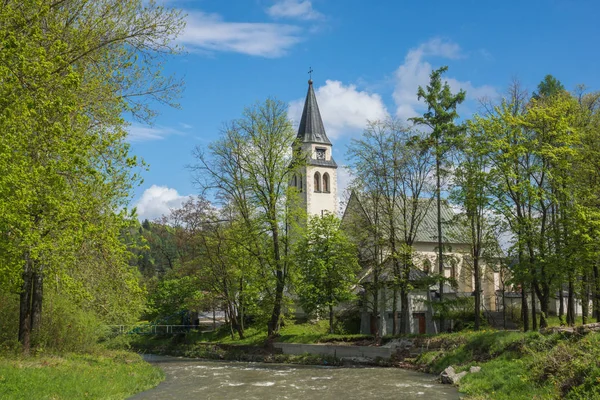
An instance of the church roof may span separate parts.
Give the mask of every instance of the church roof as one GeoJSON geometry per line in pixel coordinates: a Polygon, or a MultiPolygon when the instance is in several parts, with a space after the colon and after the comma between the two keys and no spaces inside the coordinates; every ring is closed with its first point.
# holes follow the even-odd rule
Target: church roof
{"type": "MultiPolygon", "coordinates": [[[[416,243],[433,243],[437,242],[437,210],[435,206],[435,202],[431,199],[423,199],[419,201],[420,204],[418,212],[420,216],[415,223],[417,230],[414,238],[416,243]]],[[[441,216],[443,227],[444,244],[469,244],[466,233],[457,220],[456,215],[448,203],[444,200],[441,205],[441,216]]],[[[356,229],[356,225],[364,227],[373,224],[363,206],[362,202],[357,193],[353,191],[347,205],[342,218],[342,225],[348,227],[348,229],[356,229]]],[[[398,221],[397,229],[400,237],[402,233],[402,223],[400,214],[396,218],[398,221]]]]}
{"type": "Polygon", "coordinates": [[[308,80],[309,86],[298,131],[297,138],[303,142],[308,143],[319,143],[331,145],[331,143],[327,137],[316,99],[312,84],[312,80],[308,80]]]}

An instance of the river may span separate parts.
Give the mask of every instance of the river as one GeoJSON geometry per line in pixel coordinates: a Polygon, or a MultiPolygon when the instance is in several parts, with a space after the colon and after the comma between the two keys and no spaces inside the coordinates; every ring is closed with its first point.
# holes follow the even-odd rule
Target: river
{"type": "Polygon", "coordinates": [[[344,400],[361,399],[434,399],[438,400],[459,399],[458,392],[454,387],[437,383],[434,376],[407,370],[392,368],[347,368],[320,366],[301,366],[297,365],[210,361],[157,356],[149,356],[147,360],[158,365],[165,371],[166,380],[153,389],[134,396],[130,399],[241,399],[245,400],[258,399],[340,399],[344,400]]]}

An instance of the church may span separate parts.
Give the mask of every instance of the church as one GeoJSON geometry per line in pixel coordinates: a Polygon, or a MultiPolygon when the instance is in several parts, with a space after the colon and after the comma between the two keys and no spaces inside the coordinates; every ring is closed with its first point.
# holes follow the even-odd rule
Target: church
{"type": "MultiPolygon", "coordinates": [[[[327,136],[319,109],[311,78],[308,82],[308,89],[298,130],[296,146],[300,145],[302,154],[307,154],[307,163],[291,178],[290,185],[297,188],[306,211],[307,215],[321,216],[325,213],[338,214],[338,206],[337,165],[332,156],[332,143],[327,136]]],[[[376,297],[372,291],[373,269],[374,258],[369,243],[356,240],[362,269],[356,293],[360,294],[361,333],[372,334],[378,326],[380,335],[392,334],[393,319],[399,320],[399,311],[393,316],[392,309],[401,310],[399,296],[394,297],[389,284],[392,278],[390,256],[383,253],[378,256],[383,268],[378,278],[382,280],[376,297]],[[372,313],[374,298],[377,298],[379,312],[377,316],[372,313]],[[392,306],[396,300],[396,307],[392,306]]],[[[432,317],[433,313],[430,304],[439,289],[436,285],[420,284],[437,263],[436,215],[432,207],[420,226],[417,240],[414,244],[416,269],[410,271],[410,279],[413,289],[409,295],[410,332],[415,334],[436,333],[437,329],[432,317]]],[[[457,284],[453,287],[444,287],[445,297],[469,296],[473,293],[474,283],[468,259],[469,244],[458,240],[445,239],[445,243],[451,247],[446,267],[444,273],[449,278],[453,278],[457,284]]],[[[367,230],[372,222],[363,208],[360,197],[353,192],[343,213],[342,222],[342,229],[355,230],[367,230]]],[[[499,276],[492,269],[484,266],[482,276],[482,303],[486,311],[496,311],[496,291],[499,287],[499,276]]],[[[442,215],[444,220],[449,223],[454,214],[451,207],[445,206],[442,215]]]]}

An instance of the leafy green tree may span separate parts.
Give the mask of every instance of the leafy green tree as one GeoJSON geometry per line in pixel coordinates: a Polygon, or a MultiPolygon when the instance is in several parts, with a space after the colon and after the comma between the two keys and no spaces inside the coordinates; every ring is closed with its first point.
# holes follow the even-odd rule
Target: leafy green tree
{"type": "MultiPolygon", "coordinates": [[[[453,94],[447,82],[442,83],[442,75],[449,67],[445,66],[431,72],[430,82],[426,89],[419,86],[417,94],[419,100],[424,100],[428,110],[422,116],[408,119],[416,125],[424,126],[430,128],[429,142],[435,157],[436,193],[438,245],[438,270],[441,277],[440,284],[440,301],[443,301],[444,251],[444,241],[442,229],[441,204],[442,179],[446,174],[445,167],[449,160],[447,156],[454,146],[457,137],[464,129],[463,125],[458,125],[454,122],[459,116],[457,112],[457,106],[465,100],[466,92],[461,89],[458,94],[453,94]]],[[[443,317],[440,321],[440,331],[444,330],[444,322],[443,317]]]]}
{"type": "MultiPolygon", "coordinates": [[[[180,16],[149,3],[144,5],[141,1],[102,1],[91,3],[84,0],[56,1],[27,0],[5,2],[0,10],[0,79],[3,83],[0,89],[0,187],[0,246],[2,250],[2,280],[20,293],[19,339],[26,354],[31,347],[31,333],[40,329],[45,282],[51,282],[51,289],[78,297],[94,296],[91,287],[74,279],[82,277],[81,269],[86,268],[92,275],[109,265],[114,275],[109,279],[136,284],[127,263],[127,255],[119,235],[130,216],[117,211],[125,206],[131,186],[139,179],[131,170],[140,163],[129,155],[123,113],[128,111],[141,118],[151,117],[148,96],[167,101],[178,88],[173,81],[162,79],[157,60],[171,49],[169,42],[182,26],[180,16]]],[[[140,293],[137,289],[124,293],[140,293]]]]}
{"type": "Polygon", "coordinates": [[[156,289],[148,298],[149,315],[154,319],[160,318],[167,319],[178,317],[177,323],[180,323],[182,313],[186,313],[189,309],[195,309],[197,304],[201,301],[202,294],[198,288],[198,284],[192,276],[183,276],[179,277],[169,274],[157,284],[156,289]]]}
{"type": "Polygon", "coordinates": [[[287,116],[287,105],[280,101],[269,99],[245,110],[242,117],[228,124],[222,133],[222,138],[211,144],[207,154],[203,148],[197,147],[195,153],[198,163],[192,167],[198,185],[204,190],[214,190],[217,196],[235,210],[236,217],[242,221],[248,244],[252,247],[251,252],[264,270],[267,276],[269,271],[274,280],[265,291],[266,297],[271,301],[272,311],[268,326],[269,336],[277,333],[279,329],[285,290],[289,276],[289,243],[286,230],[292,223],[289,193],[287,188],[290,177],[297,168],[297,159],[292,157],[291,147],[295,139],[295,133],[287,116]]]}
{"type": "Polygon", "coordinates": [[[564,85],[557,79],[551,75],[546,75],[543,81],[538,84],[538,88],[537,92],[534,92],[532,97],[537,100],[544,98],[546,98],[565,92],[564,85]]]}
{"type": "MultiPolygon", "coordinates": [[[[485,131],[480,129],[476,118],[468,123],[468,129],[460,142],[460,147],[459,163],[454,172],[453,183],[454,187],[451,194],[452,200],[462,208],[463,221],[466,226],[466,238],[470,245],[470,251],[469,258],[472,263],[474,286],[474,329],[479,330],[481,323],[481,283],[482,263],[486,254],[495,256],[499,256],[495,242],[495,236],[491,224],[494,218],[490,211],[492,199],[488,190],[490,162],[486,156],[485,131]]],[[[490,262],[487,267],[492,267],[490,262]]],[[[460,223],[458,220],[453,223],[460,223]]]]}
{"type": "Polygon", "coordinates": [[[358,263],[356,247],[349,240],[340,228],[340,220],[333,215],[327,214],[321,217],[317,216],[309,218],[307,233],[296,245],[294,257],[299,270],[299,276],[296,285],[296,291],[303,309],[309,313],[315,312],[319,314],[323,307],[328,309],[330,334],[334,332],[334,308],[342,302],[351,300],[356,283],[356,274],[360,268],[358,263]]]}

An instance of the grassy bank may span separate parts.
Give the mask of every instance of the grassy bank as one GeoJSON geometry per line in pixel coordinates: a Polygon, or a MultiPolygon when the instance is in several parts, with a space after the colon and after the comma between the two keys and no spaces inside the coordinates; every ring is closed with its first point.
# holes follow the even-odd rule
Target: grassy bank
{"type": "Polygon", "coordinates": [[[481,366],[481,372],[467,375],[460,381],[459,389],[471,399],[593,399],[600,398],[600,333],[589,333],[585,335],[557,333],[548,334],[494,331],[447,334],[429,338],[423,338],[418,344],[433,350],[425,352],[411,362],[425,372],[438,374],[449,366],[454,366],[457,371],[467,370],[474,365],[481,366]]]}
{"type": "Polygon", "coordinates": [[[133,394],[156,386],[164,377],[163,371],[143,361],[141,357],[134,353],[122,351],[102,351],[101,353],[87,354],[70,354],[58,356],[47,355],[23,358],[0,356],[0,399],[123,399],[133,394]]]}

